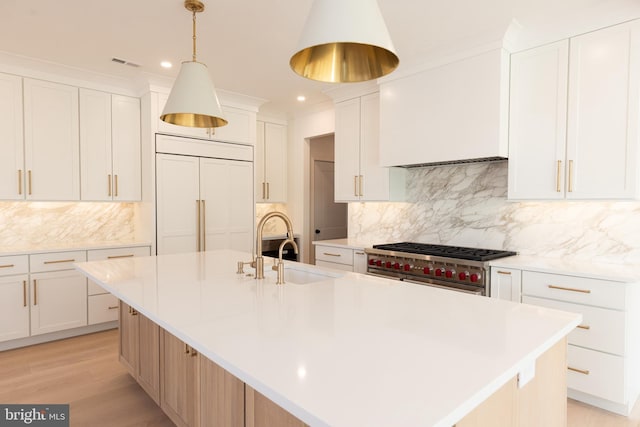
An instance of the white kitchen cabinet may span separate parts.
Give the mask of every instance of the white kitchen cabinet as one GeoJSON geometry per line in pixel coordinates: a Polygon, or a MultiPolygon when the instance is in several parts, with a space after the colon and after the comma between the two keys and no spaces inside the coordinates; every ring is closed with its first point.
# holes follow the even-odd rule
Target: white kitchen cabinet
{"type": "Polygon", "coordinates": [[[329,245],[315,244],[315,265],[322,267],[346,271],[351,271],[359,273],[366,273],[367,267],[367,258],[363,248],[342,247],[334,245],[329,245]]]}
{"type": "MultiPolygon", "coordinates": [[[[175,135],[218,141],[253,145],[255,141],[256,117],[256,113],[251,111],[233,107],[221,105],[224,118],[228,121],[227,125],[213,129],[189,127],[175,125],[162,121],[158,116],[158,132],[162,134],[175,135]]],[[[161,114],[168,98],[168,94],[158,93],[158,113],[161,114]]]]}
{"type": "Polygon", "coordinates": [[[379,93],[375,93],[335,103],[335,200],[340,202],[357,201],[380,201],[401,200],[404,195],[404,177],[405,171],[392,168],[381,167],[379,148],[379,127],[380,123],[379,102],[379,93]]]}
{"type": "Polygon", "coordinates": [[[24,134],[25,142],[26,198],[30,200],[80,200],[79,129],[78,88],[61,84],[24,78],[24,134]]]}
{"type": "Polygon", "coordinates": [[[28,255],[20,255],[18,256],[10,256],[0,257],[0,342],[29,336],[29,298],[28,279],[28,255]]]}
{"type": "Polygon", "coordinates": [[[21,200],[25,198],[25,177],[24,154],[23,117],[22,77],[0,73],[0,151],[2,155],[0,159],[0,200],[21,200]]]}
{"type": "Polygon", "coordinates": [[[638,167],[638,117],[640,105],[640,85],[635,77],[640,73],[640,21],[632,21],[512,55],[510,126],[509,199],[630,199],[638,197],[639,180],[638,167]]]}
{"type": "MultiPolygon", "coordinates": [[[[118,302],[117,298],[109,293],[90,279],[87,279],[87,292],[88,324],[90,325],[114,321],[118,320],[118,302]]],[[[130,258],[138,256],[150,256],[150,246],[141,246],[139,247],[127,247],[107,249],[99,249],[87,251],[87,260],[92,261],[114,259],[130,258]]]]}
{"type": "Polygon", "coordinates": [[[517,302],[521,302],[521,270],[508,268],[495,267],[491,267],[490,288],[490,297],[517,302]]]}
{"type": "Polygon", "coordinates": [[[87,325],[87,280],[85,276],[73,270],[66,270],[43,273],[35,273],[30,275],[31,313],[31,335],[38,335],[87,325]]]}
{"type": "Polygon", "coordinates": [[[433,164],[475,159],[507,158],[508,152],[508,142],[507,135],[508,123],[509,55],[504,49],[499,48],[433,67],[410,75],[390,76],[380,84],[380,158],[382,166],[392,166],[433,164]]]}
{"type": "Polygon", "coordinates": [[[636,284],[524,270],[522,274],[522,302],[554,309],[578,313],[583,316],[583,321],[568,337],[568,362],[567,381],[569,397],[627,416],[640,394],[640,379],[637,374],[640,369],[640,346],[635,338],[640,332],[640,317],[637,313],[637,308],[640,303],[640,293],[636,284]]]}
{"type": "Polygon", "coordinates": [[[140,99],[80,88],[80,117],[81,175],[81,200],[91,200],[106,201],[110,200],[125,201],[141,200],[141,176],[140,99]]]}
{"type": "Polygon", "coordinates": [[[253,162],[244,160],[230,160],[226,158],[201,157],[158,153],[156,157],[157,215],[157,242],[158,254],[200,251],[225,248],[251,252],[253,245],[254,213],[253,192],[253,162]]]}
{"type": "Polygon", "coordinates": [[[287,203],[286,191],[287,151],[287,127],[279,124],[257,121],[257,128],[255,169],[256,171],[256,202],[282,203],[287,203]]]}

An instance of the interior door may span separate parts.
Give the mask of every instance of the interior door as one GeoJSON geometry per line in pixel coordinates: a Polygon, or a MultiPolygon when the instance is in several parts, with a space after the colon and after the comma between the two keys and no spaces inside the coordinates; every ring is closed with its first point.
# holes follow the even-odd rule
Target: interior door
{"type": "Polygon", "coordinates": [[[206,158],[200,158],[200,197],[203,202],[202,213],[204,220],[202,225],[204,237],[203,250],[229,249],[252,252],[254,215],[253,194],[253,162],[206,158]]]}
{"type": "Polygon", "coordinates": [[[199,191],[199,157],[164,154],[156,154],[156,161],[157,247],[157,254],[165,254],[189,252],[194,252],[198,250],[198,213],[200,196],[199,191]]]}
{"type": "MultiPolygon", "coordinates": [[[[314,227],[315,232],[313,236],[313,241],[343,238],[347,237],[347,219],[348,215],[346,203],[336,203],[334,200],[334,162],[316,160],[314,163],[313,191],[314,227]]],[[[311,259],[315,259],[315,251],[311,255],[311,259]]]]}

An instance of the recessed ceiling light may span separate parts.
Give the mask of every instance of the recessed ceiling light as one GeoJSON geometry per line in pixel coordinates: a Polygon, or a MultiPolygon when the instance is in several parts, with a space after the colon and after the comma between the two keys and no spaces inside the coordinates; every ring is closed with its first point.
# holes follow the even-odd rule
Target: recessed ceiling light
{"type": "Polygon", "coordinates": [[[300,102],[304,102],[306,99],[307,98],[303,95],[299,95],[297,98],[298,101],[300,102]]]}
{"type": "Polygon", "coordinates": [[[172,67],[172,63],[168,61],[162,61],[160,65],[164,68],[170,68],[172,67]]]}

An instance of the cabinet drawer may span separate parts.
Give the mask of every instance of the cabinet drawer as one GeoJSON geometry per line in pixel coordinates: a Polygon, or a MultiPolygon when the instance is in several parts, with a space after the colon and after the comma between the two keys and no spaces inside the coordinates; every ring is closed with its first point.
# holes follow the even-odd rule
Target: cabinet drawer
{"type": "Polygon", "coordinates": [[[87,253],[87,260],[91,261],[113,259],[133,257],[146,256],[150,256],[150,248],[147,246],[143,246],[141,247],[128,247],[107,249],[89,250],[87,253]]]}
{"type": "Polygon", "coordinates": [[[625,312],[545,299],[534,297],[523,297],[523,303],[546,307],[559,310],[582,314],[583,318],[582,324],[569,334],[568,339],[569,343],[597,350],[622,356],[625,354],[625,312]]]}
{"type": "Polygon", "coordinates": [[[344,264],[353,266],[353,250],[349,248],[340,248],[336,247],[328,246],[317,245],[315,249],[316,256],[316,260],[320,260],[333,263],[344,264]]]}
{"type": "Polygon", "coordinates": [[[88,297],[88,323],[89,325],[101,323],[118,320],[118,299],[114,296],[110,294],[104,294],[100,295],[93,295],[88,297]]]}
{"type": "Polygon", "coordinates": [[[567,382],[568,388],[576,390],[615,402],[625,403],[624,358],[620,356],[616,356],[570,345],[568,347],[568,367],[567,382]]]}
{"type": "Polygon", "coordinates": [[[20,274],[24,274],[28,273],[28,255],[18,255],[16,256],[6,256],[0,257],[0,276],[6,276],[20,274]]]}
{"type": "Polygon", "coordinates": [[[535,296],[582,304],[624,310],[625,306],[625,292],[626,288],[624,283],[562,275],[525,271],[524,270],[522,280],[523,295],[535,296]]]}
{"type": "Polygon", "coordinates": [[[353,267],[351,265],[334,263],[335,262],[328,262],[320,260],[317,259],[315,263],[316,266],[326,268],[344,271],[353,271],[353,267]]]}
{"type": "Polygon", "coordinates": [[[59,252],[36,254],[30,255],[30,270],[32,273],[37,272],[41,272],[65,270],[73,269],[73,263],[86,261],[86,251],[70,251],[68,252],[59,252]]]}

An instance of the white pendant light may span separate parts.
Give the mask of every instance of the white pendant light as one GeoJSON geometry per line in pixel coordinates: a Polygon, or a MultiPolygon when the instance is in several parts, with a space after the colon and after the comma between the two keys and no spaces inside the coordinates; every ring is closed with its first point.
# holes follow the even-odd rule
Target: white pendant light
{"type": "Polygon", "coordinates": [[[296,52],[290,59],[290,66],[298,74],[309,79],[327,82],[343,83],[367,81],[387,75],[397,68],[399,60],[380,11],[376,0],[314,0],[312,7],[296,52]]]}
{"type": "Polygon", "coordinates": [[[163,121],[177,125],[191,127],[211,128],[225,126],[228,122],[223,117],[220,105],[206,65],[196,61],[196,13],[204,11],[204,4],[198,0],[185,0],[184,7],[193,13],[193,52],[192,61],[186,61],[182,63],[180,72],[177,77],[163,111],[160,117],[163,121]]]}

